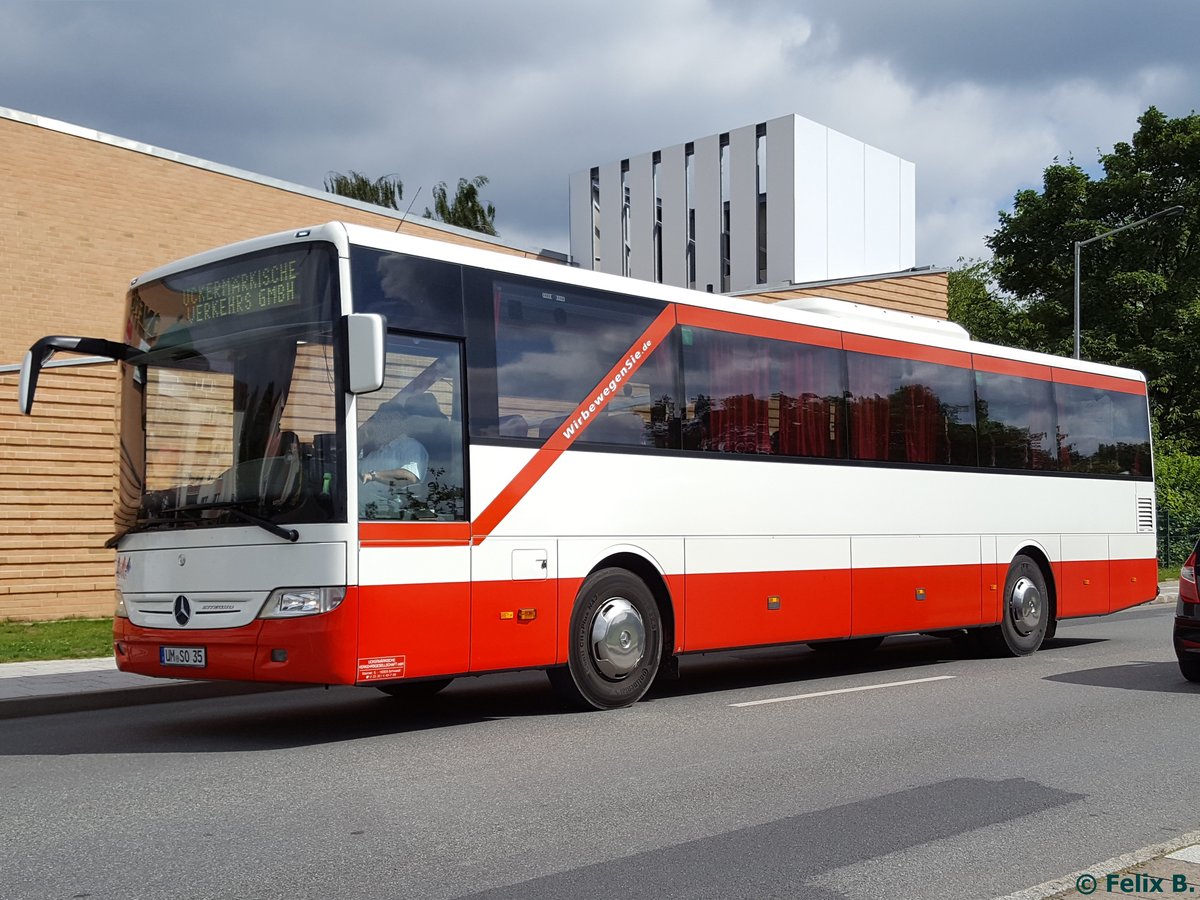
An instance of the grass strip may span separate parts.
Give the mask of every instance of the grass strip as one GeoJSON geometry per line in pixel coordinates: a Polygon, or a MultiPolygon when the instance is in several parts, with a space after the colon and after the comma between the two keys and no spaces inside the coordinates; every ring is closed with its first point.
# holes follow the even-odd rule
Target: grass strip
{"type": "Polygon", "coordinates": [[[112,654],[112,619],[89,619],[74,618],[48,621],[25,621],[0,619],[0,663],[24,661],[84,658],[108,656],[112,654]]]}

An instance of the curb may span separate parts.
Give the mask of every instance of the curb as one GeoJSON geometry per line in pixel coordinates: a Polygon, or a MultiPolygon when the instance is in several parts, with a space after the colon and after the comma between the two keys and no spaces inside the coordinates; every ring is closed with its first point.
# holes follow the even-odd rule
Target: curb
{"type": "Polygon", "coordinates": [[[1076,892],[1077,881],[1081,876],[1094,875],[1098,872],[1106,874],[1119,872],[1145,863],[1194,844],[1200,843],[1200,831],[1192,831],[1165,842],[1156,844],[1091,865],[1087,868],[1002,897],[996,900],[1048,900],[1073,894],[1083,896],[1076,892]]]}
{"type": "Polygon", "coordinates": [[[115,708],[138,705],[209,699],[302,689],[314,685],[204,682],[157,685],[24,697],[0,700],[0,720],[115,708]]]}

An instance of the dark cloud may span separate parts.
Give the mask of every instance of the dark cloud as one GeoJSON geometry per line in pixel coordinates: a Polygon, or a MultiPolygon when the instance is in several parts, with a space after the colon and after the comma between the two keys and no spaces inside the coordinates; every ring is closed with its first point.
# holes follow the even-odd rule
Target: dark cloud
{"type": "Polygon", "coordinates": [[[1022,0],[984,5],[953,0],[798,2],[787,0],[617,0],[596,4],[511,0],[507,2],[224,0],[190,3],[131,0],[0,0],[0,104],[316,188],[330,170],[400,175],[416,216],[430,203],[433,184],[484,174],[503,237],[566,250],[567,177],[578,169],[796,111],[916,162],[918,174],[918,262],[946,263],[982,250],[982,240],[1017,187],[1035,182],[1054,156],[1093,160],[1096,150],[1131,135],[1137,114],[1152,102],[1174,115],[1186,114],[1200,90],[1191,44],[1200,27],[1200,6],[1188,0],[1102,6],[1083,0],[1022,0]]]}
{"type": "MultiPolygon", "coordinates": [[[[1200,33],[1200,5],[1188,0],[1142,0],[1138,3],[1098,4],[1092,0],[1009,0],[1003,3],[971,3],[960,0],[924,0],[918,3],[899,3],[876,0],[840,0],[834,4],[810,2],[785,4],[788,10],[802,9],[813,21],[811,45],[796,51],[803,54],[814,46],[845,60],[868,57],[886,61],[895,71],[924,90],[934,90],[948,82],[969,81],[985,84],[1044,84],[1067,79],[1084,79],[1118,85],[1150,66],[1195,67],[1196,35],[1200,33]]],[[[759,12],[784,8],[784,4],[764,0],[759,12]]]]}

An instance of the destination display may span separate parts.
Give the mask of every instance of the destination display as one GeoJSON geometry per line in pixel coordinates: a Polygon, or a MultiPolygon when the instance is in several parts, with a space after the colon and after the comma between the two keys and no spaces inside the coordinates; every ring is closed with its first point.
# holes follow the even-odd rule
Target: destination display
{"type": "Polygon", "coordinates": [[[330,277],[330,249],[322,245],[307,245],[299,252],[292,248],[252,258],[244,258],[135,286],[130,292],[125,341],[132,346],[149,351],[164,335],[195,326],[216,326],[221,330],[241,328],[240,318],[279,311],[287,317],[324,293],[316,287],[330,277]]]}
{"type": "Polygon", "coordinates": [[[295,303],[298,298],[297,286],[298,264],[295,258],[269,264],[235,275],[213,281],[182,293],[185,322],[198,323],[220,318],[250,313],[295,303]]]}

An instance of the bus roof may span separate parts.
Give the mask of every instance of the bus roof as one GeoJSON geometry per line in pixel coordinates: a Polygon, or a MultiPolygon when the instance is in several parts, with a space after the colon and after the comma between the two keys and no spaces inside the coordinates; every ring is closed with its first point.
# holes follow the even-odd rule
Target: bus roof
{"type": "MultiPolygon", "coordinates": [[[[300,241],[326,240],[337,245],[340,255],[347,255],[351,245],[404,253],[533,278],[549,279],[580,287],[644,297],[674,304],[795,324],[847,334],[986,357],[1002,361],[1145,383],[1142,372],[1115,366],[990,344],[970,339],[965,330],[939,320],[905,314],[877,315],[871,308],[850,310],[845,302],[829,298],[809,298],[818,302],[794,304],[789,301],[769,303],[710,293],[539,260],[354,224],[336,221],[242,241],[183,259],[147,272],[131,283],[136,284],[236,255],[300,241]],[[920,323],[904,320],[926,319],[920,323]]],[[[1004,368],[988,366],[999,372],[1004,368]]]]}

